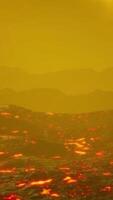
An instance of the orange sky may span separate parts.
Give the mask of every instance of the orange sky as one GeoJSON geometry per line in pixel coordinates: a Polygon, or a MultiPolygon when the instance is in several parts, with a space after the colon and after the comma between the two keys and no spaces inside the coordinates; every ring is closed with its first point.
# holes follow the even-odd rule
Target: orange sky
{"type": "Polygon", "coordinates": [[[76,68],[91,67],[96,69],[100,69],[113,66],[113,4],[113,0],[77,0],[79,1],[71,0],[27,0],[1,0],[0,3],[0,65],[5,65],[13,67],[21,67],[30,71],[43,72],[50,71],[54,71],[64,69],[76,68]]]}

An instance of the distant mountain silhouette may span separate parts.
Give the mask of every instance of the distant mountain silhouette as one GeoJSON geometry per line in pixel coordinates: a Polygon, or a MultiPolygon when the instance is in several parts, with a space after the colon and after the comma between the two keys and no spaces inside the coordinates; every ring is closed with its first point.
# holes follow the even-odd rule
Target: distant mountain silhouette
{"type": "Polygon", "coordinates": [[[63,93],[58,90],[52,89],[37,89],[27,90],[19,92],[16,92],[12,90],[1,90],[0,93],[0,105],[15,104],[13,105],[24,106],[25,108],[29,108],[35,111],[48,112],[59,112],[70,113],[85,112],[89,112],[96,111],[113,109],[113,92],[107,91],[101,91],[97,90],[94,92],[88,94],[71,96],[73,95],[67,95],[63,93]]]}
{"type": "Polygon", "coordinates": [[[17,68],[1,67],[0,65],[0,89],[11,88],[16,90],[20,90],[38,88],[48,88],[61,90],[63,92],[69,94],[83,94],[87,93],[92,92],[95,90],[113,90],[113,78],[112,80],[113,74],[113,68],[111,68],[104,70],[100,72],[89,69],[74,70],[70,70],[54,72],[42,74],[31,74],[26,72],[21,69],[17,68]]]}

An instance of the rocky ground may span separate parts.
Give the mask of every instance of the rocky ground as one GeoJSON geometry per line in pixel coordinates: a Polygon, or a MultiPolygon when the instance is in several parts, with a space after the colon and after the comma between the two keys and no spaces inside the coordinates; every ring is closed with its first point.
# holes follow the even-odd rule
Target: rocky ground
{"type": "Polygon", "coordinates": [[[113,111],[98,112],[94,113],[78,114],[37,113],[21,108],[14,106],[6,106],[1,108],[0,109],[0,200],[50,200],[54,199],[63,200],[109,200],[113,200],[113,111]]]}

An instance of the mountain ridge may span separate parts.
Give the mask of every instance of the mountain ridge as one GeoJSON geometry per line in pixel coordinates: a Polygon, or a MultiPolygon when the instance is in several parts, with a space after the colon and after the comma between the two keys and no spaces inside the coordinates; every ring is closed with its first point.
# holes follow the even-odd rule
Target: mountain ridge
{"type": "Polygon", "coordinates": [[[104,110],[108,110],[113,109],[113,91],[103,91],[97,90],[88,94],[76,95],[68,95],[58,90],[52,89],[42,88],[44,89],[35,89],[20,91],[19,92],[12,90],[0,90],[0,105],[14,104],[15,105],[20,106],[31,109],[32,110],[41,112],[70,113],[75,113],[90,112],[104,110]]]}
{"type": "Polygon", "coordinates": [[[69,70],[53,72],[40,74],[31,74],[21,69],[17,68],[4,67],[0,67],[0,89],[10,88],[18,91],[36,88],[48,88],[61,90],[63,92],[69,94],[75,94],[73,95],[80,94],[86,94],[94,91],[95,90],[113,90],[113,79],[112,81],[113,73],[113,68],[106,69],[102,71],[98,71],[90,69],[73,70],[69,70]]]}

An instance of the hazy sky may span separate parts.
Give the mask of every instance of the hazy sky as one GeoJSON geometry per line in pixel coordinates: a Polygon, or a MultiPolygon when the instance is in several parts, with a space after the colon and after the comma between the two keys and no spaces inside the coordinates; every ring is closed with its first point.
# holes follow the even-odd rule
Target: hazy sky
{"type": "Polygon", "coordinates": [[[109,67],[113,66],[113,0],[0,0],[0,65],[5,65],[15,67],[20,67],[33,71],[41,72],[57,70],[63,69],[78,68],[89,67],[103,69],[101,68],[109,67]]]}

